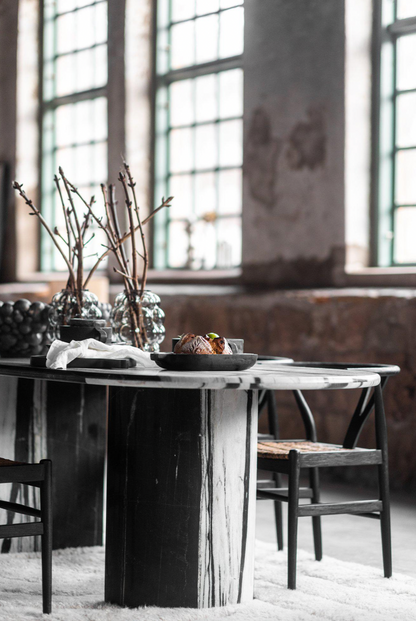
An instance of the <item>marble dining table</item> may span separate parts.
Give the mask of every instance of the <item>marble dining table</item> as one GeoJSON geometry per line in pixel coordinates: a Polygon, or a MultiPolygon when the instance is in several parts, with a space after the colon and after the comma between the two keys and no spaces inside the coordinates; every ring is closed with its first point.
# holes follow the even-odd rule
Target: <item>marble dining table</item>
{"type": "Polygon", "coordinates": [[[1,359],[0,375],[60,384],[63,397],[56,396],[49,406],[54,408],[52,419],[58,421],[55,432],[59,434],[60,409],[72,396],[66,386],[81,385],[106,388],[107,393],[107,483],[105,601],[123,606],[204,607],[223,606],[251,600],[253,595],[257,446],[258,390],[314,390],[359,389],[379,385],[380,377],[377,373],[355,370],[301,368],[274,364],[270,360],[259,362],[249,370],[237,372],[173,372],[157,368],[118,370],[81,369],[54,370],[31,367],[28,361],[1,359]]]}

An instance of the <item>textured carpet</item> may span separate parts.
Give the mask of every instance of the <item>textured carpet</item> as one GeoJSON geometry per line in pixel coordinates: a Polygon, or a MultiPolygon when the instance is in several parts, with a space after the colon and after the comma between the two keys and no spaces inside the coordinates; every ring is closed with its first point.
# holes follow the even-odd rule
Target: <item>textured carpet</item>
{"type": "Polygon", "coordinates": [[[36,553],[0,554],[0,621],[25,621],[31,619],[49,619],[55,621],[203,621],[226,619],[235,621],[268,620],[309,621],[405,621],[416,619],[416,579],[398,574],[389,580],[383,578],[379,569],[341,561],[326,557],[319,564],[307,553],[300,551],[298,565],[298,588],[295,592],[286,590],[286,554],[275,552],[273,545],[258,542],[255,581],[255,600],[249,604],[204,610],[147,608],[123,609],[103,604],[103,580],[104,548],[69,549],[54,552],[53,614],[42,616],[40,589],[40,556],[36,553]]]}

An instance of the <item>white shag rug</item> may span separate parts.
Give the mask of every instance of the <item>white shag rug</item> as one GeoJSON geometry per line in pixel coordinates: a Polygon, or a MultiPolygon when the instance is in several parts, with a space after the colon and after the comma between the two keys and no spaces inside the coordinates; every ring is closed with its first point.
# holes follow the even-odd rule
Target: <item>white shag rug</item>
{"type": "Polygon", "coordinates": [[[213,620],[254,621],[408,621],[416,619],[416,579],[399,574],[388,580],[383,578],[380,569],[344,562],[326,557],[318,564],[309,553],[298,552],[298,587],[296,591],[286,590],[286,553],[275,551],[274,545],[256,542],[255,599],[249,604],[202,610],[151,608],[124,609],[103,604],[104,549],[99,547],[54,551],[53,564],[53,611],[51,615],[42,615],[40,557],[39,553],[0,554],[0,621],[23,621],[37,619],[56,621],[208,621],[213,620]]]}

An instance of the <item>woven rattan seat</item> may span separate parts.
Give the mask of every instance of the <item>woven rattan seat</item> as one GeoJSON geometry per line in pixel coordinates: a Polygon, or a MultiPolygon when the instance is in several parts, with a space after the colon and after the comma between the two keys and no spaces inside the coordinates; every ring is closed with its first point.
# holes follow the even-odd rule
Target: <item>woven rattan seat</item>
{"type": "Polygon", "coordinates": [[[259,442],[257,446],[258,457],[273,459],[289,459],[289,452],[295,449],[302,453],[319,452],[351,452],[351,451],[340,446],[315,442],[305,441],[288,441],[286,442],[259,442]]]}

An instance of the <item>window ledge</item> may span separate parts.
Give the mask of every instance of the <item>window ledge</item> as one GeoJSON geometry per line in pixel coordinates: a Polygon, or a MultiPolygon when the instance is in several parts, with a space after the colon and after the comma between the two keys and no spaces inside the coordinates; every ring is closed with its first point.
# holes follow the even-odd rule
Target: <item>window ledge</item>
{"type": "Polygon", "coordinates": [[[227,285],[232,284],[238,284],[241,282],[242,272],[241,268],[235,268],[233,269],[204,271],[192,270],[177,270],[173,269],[165,270],[149,270],[148,275],[148,283],[185,284],[223,284],[227,285]]]}
{"type": "Polygon", "coordinates": [[[393,287],[412,287],[416,286],[416,266],[404,267],[378,267],[346,268],[344,276],[345,281],[343,286],[371,286],[382,287],[386,286],[393,287]]]}

